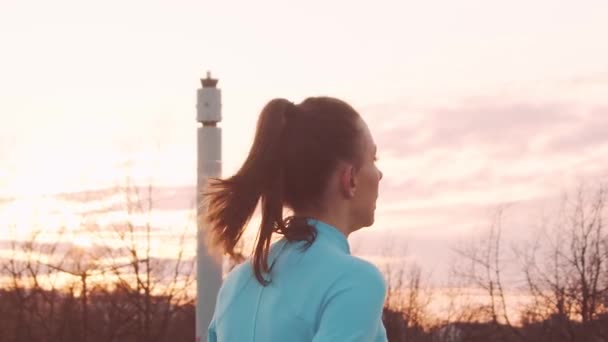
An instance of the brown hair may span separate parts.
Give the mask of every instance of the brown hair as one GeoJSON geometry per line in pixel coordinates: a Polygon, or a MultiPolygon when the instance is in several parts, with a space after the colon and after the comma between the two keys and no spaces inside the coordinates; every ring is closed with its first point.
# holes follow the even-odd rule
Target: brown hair
{"type": "Polygon", "coordinates": [[[260,113],[254,140],[249,153],[244,163],[236,174],[226,179],[214,179],[206,195],[208,210],[206,219],[210,226],[209,232],[211,243],[221,247],[226,254],[234,255],[234,249],[260,200],[262,218],[255,245],[253,264],[256,277],[262,285],[269,284],[262,275],[269,272],[268,257],[272,234],[276,232],[283,235],[290,241],[307,241],[306,247],[315,241],[316,231],[304,218],[283,218],[284,206],[296,211],[311,208],[321,197],[330,176],[340,160],[358,163],[361,132],[358,113],[348,104],[335,98],[316,97],[307,99],[297,106],[286,99],[272,99],[260,113]]]}

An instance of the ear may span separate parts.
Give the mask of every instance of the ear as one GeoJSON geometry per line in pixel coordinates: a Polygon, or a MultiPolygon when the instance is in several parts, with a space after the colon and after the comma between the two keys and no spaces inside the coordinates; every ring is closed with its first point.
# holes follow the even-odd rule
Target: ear
{"type": "Polygon", "coordinates": [[[345,165],[341,173],[340,182],[341,189],[343,194],[348,198],[353,198],[355,194],[356,190],[356,183],[355,170],[352,165],[345,165]]]}

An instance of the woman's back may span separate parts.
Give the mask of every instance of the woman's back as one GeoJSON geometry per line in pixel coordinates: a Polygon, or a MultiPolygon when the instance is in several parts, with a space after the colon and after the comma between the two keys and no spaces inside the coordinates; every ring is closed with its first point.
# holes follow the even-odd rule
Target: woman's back
{"type": "Polygon", "coordinates": [[[256,280],[250,261],[238,266],[228,275],[219,293],[214,318],[209,328],[209,341],[262,341],[266,342],[283,341],[313,341],[317,342],[334,341],[386,341],[386,333],[380,318],[385,297],[386,289],[383,277],[375,266],[351,255],[346,237],[334,227],[319,221],[311,221],[318,232],[313,244],[307,249],[302,249],[304,242],[290,243],[284,238],[273,244],[269,256],[269,262],[272,266],[269,285],[263,286],[256,280]]]}
{"type": "Polygon", "coordinates": [[[349,104],[334,98],[320,97],[306,99],[298,105],[284,99],[272,99],[260,113],[253,143],[246,159],[237,172],[229,178],[215,180],[205,194],[207,201],[206,221],[211,245],[220,247],[225,254],[235,256],[235,249],[256,209],[260,208],[261,218],[251,259],[231,272],[219,292],[213,319],[209,327],[209,341],[226,342],[330,341],[351,342],[387,341],[381,317],[386,291],[382,275],[374,265],[350,255],[347,238],[350,233],[373,224],[380,181],[383,175],[376,165],[377,148],[368,126],[349,104]],[[274,234],[283,235],[283,239],[271,245],[274,234]],[[292,215],[285,219],[286,208],[292,215]]]}

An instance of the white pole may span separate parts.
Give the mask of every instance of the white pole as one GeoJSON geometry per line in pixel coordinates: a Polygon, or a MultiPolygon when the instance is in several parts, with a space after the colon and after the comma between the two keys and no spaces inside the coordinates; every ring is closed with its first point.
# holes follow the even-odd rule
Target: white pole
{"type": "MultiPolygon", "coordinates": [[[[212,78],[208,71],[206,79],[201,79],[202,87],[197,92],[198,149],[197,186],[197,218],[203,217],[205,209],[202,205],[201,191],[205,191],[207,182],[210,177],[221,177],[221,128],[217,126],[221,119],[221,90],[216,87],[218,80],[212,78]]],[[[222,281],[222,266],[209,252],[205,244],[205,223],[199,218],[197,234],[197,292],[196,315],[196,342],[207,341],[207,330],[213,315],[216,297],[222,281]]]]}

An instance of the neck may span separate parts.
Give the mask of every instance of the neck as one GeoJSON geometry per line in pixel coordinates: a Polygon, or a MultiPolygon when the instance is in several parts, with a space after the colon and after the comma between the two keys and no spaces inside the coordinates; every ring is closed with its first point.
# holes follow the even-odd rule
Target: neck
{"type": "Polygon", "coordinates": [[[294,214],[295,216],[311,218],[325,223],[330,225],[334,227],[344,234],[347,238],[352,231],[350,226],[350,222],[347,215],[341,215],[337,209],[336,211],[321,212],[317,211],[296,211],[294,214]]]}

